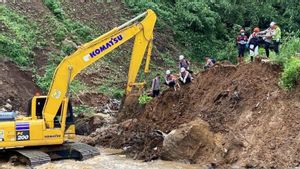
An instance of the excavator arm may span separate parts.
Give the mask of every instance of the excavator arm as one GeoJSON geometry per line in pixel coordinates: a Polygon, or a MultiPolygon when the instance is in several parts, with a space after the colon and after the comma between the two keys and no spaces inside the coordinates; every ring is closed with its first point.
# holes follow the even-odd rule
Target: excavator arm
{"type": "Polygon", "coordinates": [[[47,97],[46,103],[43,110],[44,117],[47,128],[54,128],[54,118],[64,98],[68,96],[68,92],[70,84],[77,74],[84,69],[110,52],[130,39],[135,37],[128,75],[128,80],[126,90],[126,94],[129,94],[135,84],[136,78],[143,60],[146,50],[148,50],[147,55],[145,68],[145,72],[148,72],[149,68],[152,45],[154,27],[156,20],[156,14],[152,10],[148,10],[142,14],[120,26],[115,28],[94,40],[83,45],[75,52],[69,56],[65,57],[56,69],[47,97]],[[136,22],[143,17],[145,18],[140,22],[136,22]]]}

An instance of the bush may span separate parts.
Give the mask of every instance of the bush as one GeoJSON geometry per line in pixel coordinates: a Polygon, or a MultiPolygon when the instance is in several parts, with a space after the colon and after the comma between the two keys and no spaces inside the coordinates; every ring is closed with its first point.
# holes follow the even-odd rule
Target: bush
{"type": "Polygon", "coordinates": [[[280,84],[283,88],[287,90],[291,90],[297,83],[300,79],[300,59],[299,59],[292,57],[292,58],[288,60],[288,62],[284,65],[284,69],[281,76],[280,84]]]}
{"type": "Polygon", "coordinates": [[[138,97],[139,104],[145,104],[149,103],[152,99],[152,97],[151,97],[146,94],[141,94],[143,95],[140,95],[139,99],[138,97]]]}
{"type": "Polygon", "coordinates": [[[281,65],[283,65],[287,62],[288,62],[291,57],[295,55],[295,53],[299,53],[300,51],[300,38],[293,38],[288,41],[284,42],[282,46],[281,47],[280,54],[278,55],[274,55],[276,54],[271,55],[272,60],[281,65]]]}
{"type": "Polygon", "coordinates": [[[49,8],[56,17],[62,20],[64,19],[65,14],[61,7],[61,5],[59,1],[57,0],[43,0],[45,5],[49,8]]]}

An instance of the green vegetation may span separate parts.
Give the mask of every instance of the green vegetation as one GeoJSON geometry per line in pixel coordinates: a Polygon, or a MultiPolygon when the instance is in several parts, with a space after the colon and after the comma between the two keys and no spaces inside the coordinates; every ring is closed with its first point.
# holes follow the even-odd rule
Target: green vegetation
{"type": "Polygon", "coordinates": [[[146,94],[143,94],[141,95],[140,96],[138,99],[140,105],[141,103],[142,105],[148,103],[152,100],[152,97],[151,97],[146,94]]]}
{"type": "MultiPolygon", "coordinates": [[[[53,34],[55,38],[55,42],[56,46],[60,52],[58,53],[50,53],[47,66],[45,68],[45,72],[42,76],[36,75],[37,83],[42,90],[47,91],[49,88],[55,69],[63,58],[71,54],[76,50],[76,46],[91,40],[96,36],[88,26],[84,25],[77,21],[73,21],[73,20],[66,18],[65,14],[63,10],[59,1],[57,0],[43,0],[44,3],[55,16],[55,17],[51,16],[47,16],[44,19],[48,21],[50,27],[52,28],[53,34]]],[[[71,85],[71,92],[74,93],[84,90],[88,88],[85,84],[82,83],[78,80],[74,80],[71,85]]]]}
{"type": "Polygon", "coordinates": [[[65,18],[65,14],[61,7],[61,5],[59,1],[57,0],[43,0],[44,4],[48,7],[57,18],[63,20],[65,18]]]}
{"type": "Polygon", "coordinates": [[[11,10],[4,5],[0,5],[0,23],[4,24],[8,31],[0,32],[0,53],[7,57],[11,58],[13,61],[22,66],[28,66],[30,63],[30,56],[32,56],[32,50],[37,44],[37,38],[36,34],[38,34],[37,25],[11,10]]]}
{"type": "Polygon", "coordinates": [[[203,56],[208,55],[213,56],[219,60],[226,59],[235,62],[236,53],[235,44],[235,38],[240,29],[244,27],[249,34],[254,27],[258,26],[262,29],[268,28],[271,21],[275,21],[279,23],[283,33],[283,38],[291,34],[299,36],[300,34],[299,28],[300,24],[300,3],[292,0],[282,1],[254,1],[248,0],[244,1],[228,0],[217,1],[215,0],[147,0],[125,0],[125,2],[134,12],[139,13],[149,8],[153,9],[158,15],[158,29],[164,29],[167,27],[173,30],[177,41],[185,47],[184,53],[194,59],[203,61],[203,56]]]}
{"type": "Polygon", "coordinates": [[[296,53],[300,53],[300,47],[299,49],[300,43],[300,38],[291,38],[291,40],[286,42],[283,46],[282,46],[280,54],[278,56],[274,54],[271,55],[272,60],[281,65],[283,65],[284,68],[281,76],[280,83],[279,83],[283,88],[287,90],[291,90],[299,81],[300,80],[299,75],[300,77],[300,58],[295,57],[296,53]]]}
{"type": "Polygon", "coordinates": [[[88,115],[94,114],[95,111],[93,110],[94,109],[86,105],[81,105],[79,106],[73,106],[74,115],[76,116],[81,113],[85,113],[83,114],[88,115]]]}
{"type": "Polygon", "coordinates": [[[293,57],[289,59],[284,66],[284,68],[280,82],[280,83],[284,88],[285,89],[290,90],[299,82],[300,78],[300,59],[298,58],[293,58],[293,57]]]}
{"type": "Polygon", "coordinates": [[[108,96],[115,97],[113,98],[121,99],[124,95],[125,91],[124,93],[124,89],[113,86],[113,84],[110,84],[109,82],[106,84],[101,84],[97,90],[97,92],[103,93],[108,96]]]}

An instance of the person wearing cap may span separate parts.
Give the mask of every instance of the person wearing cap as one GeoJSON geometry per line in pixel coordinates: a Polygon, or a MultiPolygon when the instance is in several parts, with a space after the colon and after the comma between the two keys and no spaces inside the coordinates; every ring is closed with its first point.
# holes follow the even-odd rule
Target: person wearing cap
{"type": "Polygon", "coordinates": [[[182,67],[186,69],[184,70],[189,70],[190,62],[186,59],[185,58],[183,55],[180,55],[179,58],[179,69],[183,68],[182,67]]]}
{"type": "Polygon", "coordinates": [[[274,52],[277,54],[279,54],[279,48],[281,36],[281,30],[279,26],[278,27],[277,23],[273,22],[271,22],[270,26],[272,30],[272,40],[274,47],[274,52]]]}
{"type": "Polygon", "coordinates": [[[261,30],[257,27],[256,26],[253,30],[253,32],[250,36],[248,40],[248,41],[247,45],[250,51],[251,62],[253,62],[254,58],[256,58],[257,57],[259,53],[258,52],[259,39],[258,34],[260,31],[261,30]]]}
{"type": "Polygon", "coordinates": [[[245,30],[243,29],[240,30],[240,36],[239,34],[236,40],[237,45],[238,43],[238,57],[237,59],[238,63],[242,63],[243,62],[244,52],[245,54],[246,44],[248,39],[246,35],[245,34],[245,30]]]}
{"type": "Polygon", "coordinates": [[[151,91],[152,91],[151,96],[154,97],[158,96],[160,93],[160,74],[157,74],[155,78],[152,80],[152,84],[151,91]]]}
{"type": "Polygon", "coordinates": [[[176,90],[176,86],[178,86],[180,88],[179,84],[175,81],[177,81],[177,79],[173,74],[172,75],[170,70],[169,70],[167,70],[166,73],[165,79],[165,83],[163,84],[165,84],[171,88],[174,88],[175,92],[176,90]]]}
{"type": "Polygon", "coordinates": [[[183,66],[180,71],[180,82],[182,82],[184,84],[190,83],[192,79],[191,75],[183,66]]]}

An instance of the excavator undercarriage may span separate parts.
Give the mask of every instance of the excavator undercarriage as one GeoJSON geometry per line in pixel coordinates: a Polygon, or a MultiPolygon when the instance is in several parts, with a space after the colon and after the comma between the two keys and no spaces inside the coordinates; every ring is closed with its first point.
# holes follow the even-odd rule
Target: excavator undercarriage
{"type": "Polygon", "coordinates": [[[30,147],[17,149],[13,149],[3,150],[0,154],[4,154],[9,157],[9,160],[11,163],[16,165],[21,163],[32,167],[50,162],[51,161],[65,159],[85,160],[101,154],[98,148],[90,146],[86,144],[74,142],[72,143],[65,143],[62,145],[42,147],[30,147]]]}

